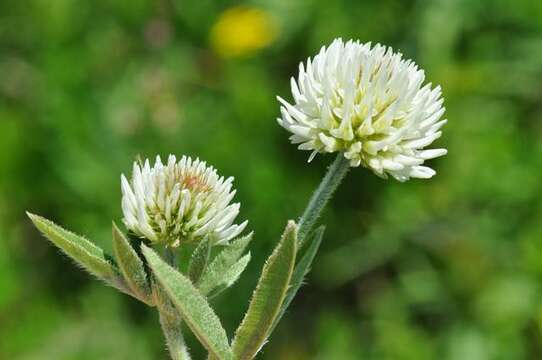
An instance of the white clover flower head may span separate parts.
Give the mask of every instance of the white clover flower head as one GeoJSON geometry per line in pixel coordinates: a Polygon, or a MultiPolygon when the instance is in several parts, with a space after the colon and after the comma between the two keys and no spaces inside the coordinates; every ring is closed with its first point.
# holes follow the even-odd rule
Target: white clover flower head
{"type": "Polygon", "coordinates": [[[370,43],[363,44],[358,41],[345,42],[337,38],[329,47],[323,47],[313,59],[309,58],[305,64],[301,63],[298,78],[291,78],[291,88],[294,100],[292,104],[279,97],[281,104],[281,117],[277,119],[280,125],[293,134],[290,139],[299,149],[312,151],[309,161],[318,153],[342,152],[353,167],[362,166],[369,168],[376,174],[385,178],[389,175],[402,182],[412,178],[431,178],[436,172],[423,164],[425,160],[445,155],[446,149],[423,149],[442,135],[440,129],[448,120],[439,120],[445,111],[440,86],[432,88],[431,84],[423,85],[425,74],[413,61],[403,59],[401,53],[394,53],[392,49],[378,44],[372,47],[370,43]]]}
{"type": "Polygon", "coordinates": [[[237,225],[233,223],[240,210],[240,203],[229,204],[236,193],[232,188],[233,177],[225,178],[218,175],[215,169],[199,159],[193,160],[185,155],[177,163],[176,156],[170,155],[166,165],[162,164],[160,157],[157,157],[152,169],[147,159],[142,166],[135,161],[131,182],[122,174],[121,179],[123,220],[128,229],[136,235],[149,240],[150,242],[172,247],[176,247],[183,243],[200,241],[208,236],[213,244],[223,244],[240,234],[247,225],[247,221],[237,225]]]}

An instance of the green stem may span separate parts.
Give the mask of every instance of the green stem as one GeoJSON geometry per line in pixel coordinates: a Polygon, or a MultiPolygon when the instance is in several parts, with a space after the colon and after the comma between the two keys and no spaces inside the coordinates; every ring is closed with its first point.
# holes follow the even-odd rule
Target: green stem
{"type": "Polygon", "coordinates": [[[318,187],[313,194],[305,210],[298,223],[298,240],[301,245],[312,229],[327,203],[347,173],[350,167],[349,160],[345,158],[343,154],[339,153],[334,161],[330,166],[326,174],[318,187]]]}
{"type": "Polygon", "coordinates": [[[159,310],[160,323],[165,337],[167,346],[172,360],[191,360],[181,331],[181,318],[176,314],[174,308],[167,311],[159,310]]]}
{"type": "MultiPolygon", "coordinates": [[[[159,286],[160,285],[155,284],[155,295],[161,327],[165,337],[167,346],[172,360],[189,360],[191,359],[182,334],[182,321],[176,310],[172,305],[167,296],[159,286]]],[[[177,268],[177,255],[174,249],[169,248],[165,248],[163,254],[164,260],[170,265],[175,268],[177,268]]]]}
{"type": "MultiPolygon", "coordinates": [[[[305,210],[298,223],[298,249],[302,246],[331,197],[347,173],[350,167],[349,161],[340,153],[329,167],[326,174],[317,188],[314,192],[305,210]]],[[[324,231],[324,226],[320,230],[315,233],[315,237],[302,258],[295,266],[293,275],[288,292],[278,315],[275,319],[269,334],[273,331],[291,303],[302,284],[305,277],[308,273],[317,251],[324,231]]]]}
{"type": "Polygon", "coordinates": [[[176,269],[177,269],[177,254],[174,249],[173,249],[169,247],[165,247],[164,249],[163,256],[165,261],[171,266],[176,269]]]}

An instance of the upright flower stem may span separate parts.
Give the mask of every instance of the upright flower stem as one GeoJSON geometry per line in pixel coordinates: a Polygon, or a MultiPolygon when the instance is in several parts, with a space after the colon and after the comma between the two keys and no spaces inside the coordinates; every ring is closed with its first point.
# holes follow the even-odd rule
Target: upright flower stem
{"type": "Polygon", "coordinates": [[[303,214],[298,222],[298,241],[302,244],[306,237],[311,231],[326,205],[329,200],[347,173],[350,167],[349,160],[345,158],[343,154],[339,153],[334,161],[330,166],[326,174],[318,187],[313,194],[303,214]]]}
{"type": "Polygon", "coordinates": [[[163,255],[164,259],[168,264],[174,268],[177,268],[177,255],[175,251],[170,247],[165,247],[164,250],[163,255]]]}
{"type": "Polygon", "coordinates": [[[169,312],[162,308],[159,312],[160,323],[164,334],[169,352],[172,360],[190,360],[190,356],[182,335],[181,328],[181,320],[173,308],[169,312]]]}
{"type": "MultiPolygon", "coordinates": [[[[189,360],[191,359],[182,334],[182,322],[181,318],[162,289],[156,283],[154,291],[161,327],[165,337],[167,346],[172,360],[189,360]]],[[[164,259],[167,263],[175,268],[177,267],[177,256],[174,250],[170,248],[165,248],[163,254],[164,259]]]]}
{"type": "MultiPolygon", "coordinates": [[[[340,153],[329,167],[327,172],[318,187],[314,192],[303,214],[298,222],[298,249],[301,247],[314,226],[320,215],[323,211],[327,203],[347,173],[350,167],[349,161],[340,153]]],[[[310,247],[296,265],[293,277],[285,302],[282,304],[281,311],[275,319],[271,331],[272,332],[284,314],[286,310],[291,303],[302,283],[304,278],[310,270],[311,265],[318,248],[323,233],[323,229],[310,246],[316,245],[311,253],[310,247]]]]}

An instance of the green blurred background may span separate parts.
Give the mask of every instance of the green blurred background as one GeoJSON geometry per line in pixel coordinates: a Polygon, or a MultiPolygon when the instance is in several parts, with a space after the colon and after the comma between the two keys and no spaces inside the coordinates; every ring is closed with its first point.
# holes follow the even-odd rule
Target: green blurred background
{"type": "MultiPolygon", "coordinates": [[[[109,251],[111,219],[120,220],[120,173],[128,173],[136,156],[187,154],[203,158],[225,175],[235,175],[242,215],[257,234],[251,248],[253,259],[242,279],[214,303],[230,335],[241,318],[264,261],[288,219],[298,216],[333,156],[319,156],[308,166],[307,155],[288,143],[288,134],[275,123],[280,110],[275,95],[290,98],[289,77],[297,73],[297,64],[337,37],[379,42],[395,47],[424,68],[430,82],[442,85],[449,122],[436,146],[449,148],[449,155],[431,163],[439,173],[430,181],[414,180],[404,184],[382,180],[363,168],[352,170],[322,220],[329,227],[308,281],[261,355],[261,359],[542,359],[542,121],[542,2],[537,0],[336,1],[322,0],[219,1],[143,0],[2,0],[0,4],[0,359],[165,359],[167,355],[155,312],[86,276],[36,232],[23,212],[29,209],[88,237],[109,251]]],[[[195,354],[201,354],[201,348],[190,338],[195,354]]]]}

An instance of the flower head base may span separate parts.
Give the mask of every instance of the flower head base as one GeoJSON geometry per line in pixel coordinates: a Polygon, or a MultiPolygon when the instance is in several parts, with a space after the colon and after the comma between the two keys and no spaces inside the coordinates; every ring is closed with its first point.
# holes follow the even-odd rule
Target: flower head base
{"type": "Polygon", "coordinates": [[[238,226],[233,224],[240,207],[239,203],[229,204],[236,192],[232,188],[233,178],[219,177],[215,169],[198,159],[194,160],[184,155],[178,163],[174,155],[170,155],[165,166],[158,156],[152,169],[147,159],[142,167],[136,162],[133,167],[133,176],[130,183],[123,174],[121,178],[123,220],[128,229],[136,235],[147,239],[151,242],[175,247],[185,242],[196,242],[208,236],[214,245],[224,243],[240,234],[246,226],[247,220],[238,226]]]}
{"type": "Polygon", "coordinates": [[[318,153],[342,152],[353,167],[365,166],[381,177],[392,176],[401,182],[412,178],[429,178],[436,174],[434,170],[422,165],[425,160],[444,155],[448,152],[444,149],[422,150],[441,135],[440,129],[447,121],[440,119],[444,112],[440,86],[432,89],[430,83],[422,87],[425,75],[412,61],[402,59],[402,55],[380,45],[362,44],[358,41],[345,43],[338,38],[328,48],[324,47],[313,59],[308,59],[306,64],[301,63],[298,79],[292,78],[291,83],[294,105],[279,97],[282,117],[278,119],[279,124],[292,133],[290,140],[299,145],[299,149],[312,151],[309,161],[318,153]]]}

